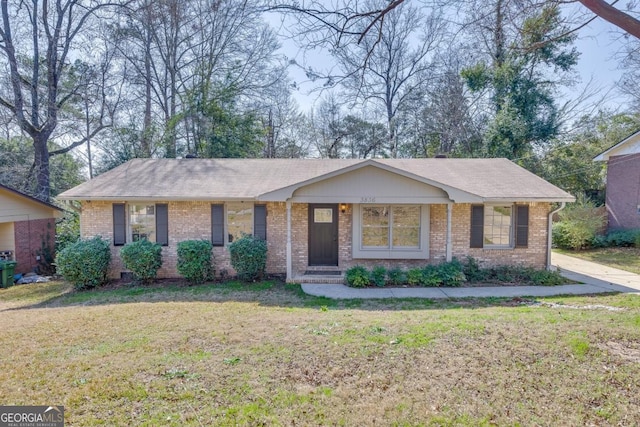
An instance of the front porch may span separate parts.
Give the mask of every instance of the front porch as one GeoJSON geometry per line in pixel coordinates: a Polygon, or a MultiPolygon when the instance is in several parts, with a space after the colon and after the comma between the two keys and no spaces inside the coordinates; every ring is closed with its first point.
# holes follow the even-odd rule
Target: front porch
{"type": "MultiPolygon", "coordinates": [[[[321,213],[317,219],[313,211],[315,208],[326,210],[331,204],[295,203],[288,202],[286,207],[287,233],[285,262],[288,282],[299,283],[303,281],[309,283],[340,284],[345,283],[345,271],[354,266],[360,265],[370,268],[382,266],[388,269],[396,268],[409,269],[431,263],[440,263],[451,259],[452,248],[451,243],[451,213],[453,204],[413,204],[419,209],[425,211],[418,224],[420,238],[416,245],[422,252],[405,248],[389,256],[389,250],[375,252],[371,255],[359,257],[354,245],[362,246],[361,233],[354,233],[354,226],[361,227],[358,221],[354,219],[354,215],[362,215],[362,210],[349,203],[333,203],[335,226],[326,227],[324,239],[316,240],[316,233],[312,231],[314,220],[329,221],[328,212],[321,213]],[[313,246],[319,243],[332,247],[324,250],[313,246]],[[314,255],[319,252],[326,254],[318,258],[314,255]],[[318,263],[318,259],[325,260],[318,263]]],[[[370,205],[360,204],[359,207],[370,205]]]]}

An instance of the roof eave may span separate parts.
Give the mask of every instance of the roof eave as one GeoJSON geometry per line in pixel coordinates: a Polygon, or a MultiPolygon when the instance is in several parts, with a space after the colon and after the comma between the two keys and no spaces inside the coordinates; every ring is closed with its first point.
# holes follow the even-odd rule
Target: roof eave
{"type": "Polygon", "coordinates": [[[503,197],[492,197],[484,198],[483,201],[485,203],[500,203],[504,202],[519,203],[529,203],[546,202],[550,203],[563,202],[573,202],[577,199],[575,197],[568,195],[570,196],[559,197],[561,196],[555,197],[503,197]]]}
{"type": "Polygon", "coordinates": [[[85,201],[105,201],[109,202],[136,201],[142,202],[143,201],[156,201],[179,202],[199,201],[200,202],[227,201],[258,201],[258,198],[254,196],[226,197],[178,197],[138,196],[116,196],[110,197],[104,196],[100,197],[92,196],[65,196],[63,197],[58,197],[62,200],[85,201]]]}
{"type": "Polygon", "coordinates": [[[45,206],[52,209],[62,212],[65,210],[59,207],[48,202],[43,201],[39,199],[7,186],[0,183],[0,188],[4,189],[9,192],[24,198],[31,201],[45,206]]]}
{"type": "Polygon", "coordinates": [[[637,136],[640,135],[640,131],[637,131],[622,140],[594,157],[592,161],[609,161],[609,156],[611,152],[626,144],[631,140],[637,136]]]}

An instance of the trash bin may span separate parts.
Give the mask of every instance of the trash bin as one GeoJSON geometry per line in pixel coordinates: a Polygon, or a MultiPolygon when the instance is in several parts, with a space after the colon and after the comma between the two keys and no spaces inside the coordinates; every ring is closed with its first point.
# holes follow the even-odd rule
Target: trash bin
{"type": "Polygon", "coordinates": [[[17,262],[13,261],[0,261],[0,273],[2,281],[1,282],[1,286],[4,288],[11,287],[14,283],[14,272],[17,262]]]}

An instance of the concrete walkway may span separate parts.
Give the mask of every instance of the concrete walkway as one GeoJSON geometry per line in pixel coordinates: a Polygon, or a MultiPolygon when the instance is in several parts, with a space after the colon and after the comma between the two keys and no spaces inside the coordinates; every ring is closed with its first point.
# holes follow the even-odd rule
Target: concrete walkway
{"type": "Polygon", "coordinates": [[[515,297],[532,296],[536,297],[560,295],[574,295],[617,292],[640,293],[640,275],[609,267],[561,254],[552,253],[552,263],[565,277],[584,284],[553,286],[507,286],[456,288],[375,288],[358,289],[336,284],[318,284],[302,283],[302,289],[307,294],[335,299],[366,299],[389,298],[425,298],[434,299],[438,298],[493,297],[515,297]]]}

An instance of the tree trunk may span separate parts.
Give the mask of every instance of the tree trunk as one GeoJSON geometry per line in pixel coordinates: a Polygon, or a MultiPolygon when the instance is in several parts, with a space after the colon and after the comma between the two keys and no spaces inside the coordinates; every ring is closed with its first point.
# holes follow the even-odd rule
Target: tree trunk
{"type": "Polygon", "coordinates": [[[152,118],[152,107],[151,68],[151,60],[150,56],[151,42],[152,42],[150,30],[146,27],[145,54],[145,105],[143,123],[143,132],[141,140],[141,152],[144,157],[151,157],[151,151],[150,146],[152,118]]]}
{"type": "Polygon", "coordinates": [[[37,187],[35,196],[40,200],[48,202],[50,199],[50,184],[49,161],[49,151],[47,145],[48,135],[41,133],[33,135],[34,157],[34,161],[37,187]]]}

